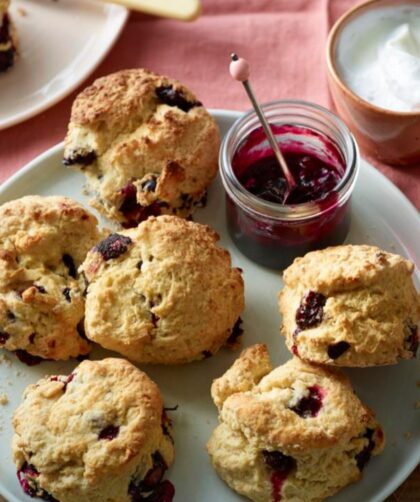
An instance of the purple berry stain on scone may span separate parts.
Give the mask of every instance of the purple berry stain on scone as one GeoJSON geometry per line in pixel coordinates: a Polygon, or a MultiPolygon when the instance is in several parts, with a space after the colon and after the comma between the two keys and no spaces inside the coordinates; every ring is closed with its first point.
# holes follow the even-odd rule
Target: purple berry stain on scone
{"type": "Polygon", "coordinates": [[[70,156],[63,159],[63,164],[66,166],[76,165],[75,164],[86,166],[91,164],[95,162],[97,158],[97,154],[93,151],[83,153],[79,152],[73,152],[70,156]]]}
{"type": "Polygon", "coordinates": [[[323,318],[323,308],[326,303],[326,298],[323,294],[309,290],[302,299],[299,307],[296,313],[296,323],[300,331],[303,330],[314,327],[321,323],[323,318]]]}
{"type": "Polygon", "coordinates": [[[350,348],[350,344],[345,341],[341,341],[334,344],[330,344],[327,349],[327,353],[329,358],[333,360],[334,360],[338,358],[342,355],[350,348]]]}
{"type": "Polygon", "coordinates": [[[174,89],[172,85],[167,85],[165,86],[161,86],[156,88],[156,94],[159,100],[163,103],[169,106],[178,108],[185,112],[187,112],[195,107],[202,106],[201,102],[197,101],[189,102],[185,97],[182,92],[174,89]]]}
{"type": "Polygon", "coordinates": [[[369,461],[371,457],[372,452],[375,447],[375,442],[373,441],[374,429],[368,428],[365,433],[363,437],[367,439],[369,443],[355,456],[357,466],[361,472],[364,468],[369,461]]]}
{"type": "Polygon", "coordinates": [[[304,397],[294,406],[290,408],[290,409],[303,418],[313,418],[317,416],[321,408],[322,408],[323,398],[325,394],[323,390],[317,385],[308,388],[309,393],[308,396],[304,397]]]}
{"type": "Polygon", "coordinates": [[[10,337],[10,334],[4,331],[0,331],[0,345],[4,345],[10,337]]]}
{"type": "MultiPolygon", "coordinates": [[[[123,201],[119,209],[119,210],[124,216],[126,220],[123,224],[123,228],[129,228],[137,226],[140,222],[145,220],[151,216],[159,216],[161,213],[160,207],[156,201],[148,206],[143,206],[137,202],[137,190],[135,186],[131,181],[124,187],[120,191],[123,197],[123,201]]],[[[146,191],[150,191],[147,188],[146,191]]],[[[156,180],[155,185],[156,187],[156,180]]]]}
{"type": "Polygon", "coordinates": [[[164,459],[160,453],[157,451],[152,454],[153,466],[147,473],[144,479],[139,482],[134,480],[130,482],[128,493],[131,497],[132,502],[172,502],[175,492],[173,485],[168,480],[162,481],[164,475],[168,467],[164,459]]]}
{"type": "Polygon", "coordinates": [[[273,502],[281,502],[281,493],[282,487],[289,474],[296,469],[296,460],[292,457],[284,454],[278,451],[270,451],[264,450],[262,453],[266,465],[273,470],[270,479],[272,487],[272,496],[273,502]]]}
{"type": "Polygon", "coordinates": [[[98,244],[94,249],[101,254],[105,261],[117,258],[126,252],[128,248],[132,243],[132,240],[128,237],[115,233],[110,235],[105,239],[98,244]]]}
{"type": "Polygon", "coordinates": [[[119,426],[110,425],[102,429],[98,435],[98,439],[101,440],[111,440],[115,439],[118,435],[120,430],[119,426]]]}
{"type": "Polygon", "coordinates": [[[419,340],[418,329],[417,325],[413,324],[410,322],[407,323],[407,328],[406,328],[409,334],[405,341],[405,348],[413,354],[413,358],[415,358],[416,357],[419,345],[419,340]]]}
{"type": "Polygon", "coordinates": [[[20,349],[15,351],[16,356],[20,361],[28,366],[34,366],[40,364],[40,363],[46,359],[44,359],[38,356],[33,355],[24,350],[20,349]]]}
{"type": "Polygon", "coordinates": [[[39,487],[37,480],[39,474],[34,466],[25,462],[20,470],[17,471],[18,480],[25,494],[33,498],[37,497],[50,502],[59,502],[54,497],[44,490],[39,487]]]}
{"type": "Polygon", "coordinates": [[[235,348],[240,344],[240,340],[242,336],[244,331],[241,325],[242,325],[243,320],[239,317],[232,329],[231,333],[226,343],[227,347],[235,348]]]}
{"type": "Polygon", "coordinates": [[[71,303],[71,289],[68,287],[67,287],[63,289],[62,293],[68,303],[71,303]]]}

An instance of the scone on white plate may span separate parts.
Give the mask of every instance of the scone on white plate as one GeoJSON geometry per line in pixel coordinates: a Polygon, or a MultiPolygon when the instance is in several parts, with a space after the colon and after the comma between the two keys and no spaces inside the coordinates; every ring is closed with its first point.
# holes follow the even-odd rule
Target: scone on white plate
{"type": "Polygon", "coordinates": [[[168,481],[164,481],[163,476],[175,457],[170,423],[164,409],[161,395],[157,386],[147,375],[125,360],[108,358],[100,361],[84,361],[68,376],[48,376],[34,384],[28,386],[24,393],[23,400],[14,415],[13,459],[16,465],[18,479],[24,492],[31,497],[36,497],[53,502],[125,502],[155,500],[171,502],[174,494],[174,486],[168,481]]]}
{"type": "Polygon", "coordinates": [[[116,220],[126,228],[135,226],[152,215],[168,214],[186,217],[191,215],[195,207],[203,203],[207,189],[217,173],[220,138],[218,128],[214,119],[192,92],[178,81],[141,69],[133,69],[122,71],[100,78],[78,95],[73,105],[65,145],[63,162],[67,166],[73,166],[85,174],[88,187],[93,193],[92,205],[112,220],[116,220]]]}
{"type": "Polygon", "coordinates": [[[234,490],[255,502],[319,502],[332,495],[348,484],[359,479],[371,456],[380,454],[384,446],[384,434],[374,415],[356,396],[348,379],[339,370],[310,364],[294,358],[273,370],[265,345],[256,345],[248,348],[226,373],[214,381],[211,391],[213,399],[219,411],[220,423],[213,432],[207,446],[213,466],[221,478],[234,490]]]}
{"type": "Polygon", "coordinates": [[[8,11],[10,4],[10,0],[0,0],[0,72],[4,72],[14,64],[17,52],[17,36],[15,27],[8,11]]]}
{"type": "Polygon", "coordinates": [[[86,336],[106,348],[119,352],[131,360],[140,363],[171,364],[185,363],[210,357],[236,336],[238,319],[244,308],[244,285],[240,270],[232,267],[230,253],[217,244],[219,235],[207,226],[174,216],[163,215],[158,217],[151,217],[135,228],[110,235],[91,250],[81,267],[88,283],[86,302],[85,327],[86,336]]]}

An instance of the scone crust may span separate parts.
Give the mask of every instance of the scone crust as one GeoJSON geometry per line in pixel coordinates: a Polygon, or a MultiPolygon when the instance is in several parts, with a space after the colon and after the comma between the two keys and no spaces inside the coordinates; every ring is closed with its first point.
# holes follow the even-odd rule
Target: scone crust
{"type": "Polygon", "coordinates": [[[174,455],[173,445],[169,437],[163,433],[162,425],[163,403],[158,387],[147,375],[124,359],[108,358],[100,361],[83,361],[70,376],[46,377],[24,391],[23,401],[14,414],[13,456],[18,471],[26,463],[34,467],[38,473],[37,482],[42,489],[62,502],[78,502],[82,500],[89,502],[127,502],[131,500],[127,489],[133,479],[143,479],[152,466],[152,454],[158,450],[167,466],[171,465],[174,455]],[[119,428],[116,437],[100,439],[100,432],[110,425],[119,428]]]}
{"type": "Polygon", "coordinates": [[[125,251],[118,257],[105,259],[98,246],[89,253],[82,267],[89,283],[87,295],[85,327],[88,338],[137,362],[171,364],[188,362],[214,354],[227,340],[244,307],[244,287],[240,269],[232,268],[229,252],[217,245],[218,235],[207,226],[172,216],[150,217],[135,229],[126,230],[118,234],[126,241],[125,251]]]}
{"type": "Polygon", "coordinates": [[[110,218],[118,221],[126,227],[132,227],[149,215],[174,214],[184,217],[189,216],[205,194],[206,189],[217,173],[220,139],[217,126],[213,118],[189,90],[179,82],[143,69],[133,69],[120,71],[97,80],[77,97],[73,105],[69,127],[65,142],[65,163],[76,166],[85,173],[89,188],[95,193],[91,204],[110,218]],[[157,95],[156,89],[169,88],[180,94],[187,104],[185,110],[177,106],[164,103],[157,95]]]}
{"type": "Polygon", "coordinates": [[[272,470],[264,460],[264,452],[279,452],[294,459],[295,466],[281,482],[281,500],[285,502],[299,501],[304,502],[321,501],[349,483],[357,480],[361,474],[357,461],[358,456],[367,445],[366,431],[371,430],[375,444],[371,451],[373,455],[379,454],[385,445],[383,433],[372,412],[362,404],[353,391],[349,380],[337,370],[309,364],[295,357],[276,369],[271,368],[266,346],[256,345],[245,350],[234,364],[223,376],[213,382],[212,397],[219,409],[220,424],[213,433],[207,446],[212,463],[219,475],[236,491],[256,502],[265,502],[273,498],[272,470]],[[303,398],[307,398],[309,389],[315,388],[321,397],[321,406],[317,414],[304,417],[293,410],[303,398]]]}
{"type": "Polygon", "coordinates": [[[401,358],[408,359],[414,357],[418,343],[417,326],[420,315],[420,297],[415,288],[411,277],[414,267],[412,263],[398,255],[386,252],[374,246],[362,245],[347,245],[311,252],[295,261],[284,273],[283,277],[285,286],[279,295],[279,307],[283,318],[282,331],[289,349],[303,359],[318,363],[341,366],[366,366],[394,364],[401,358]],[[296,320],[296,314],[304,298],[310,292],[320,293],[326,299],[322,311],[322,320],[306,329],[300,329],[296,320]],[[331,347],[344,342],[346,349],[338,358],[331,347]]]}
{"type": "Polygon", "coordinates": [[[13,351],[24,350],[33,355],[48,359],[65,359],[89,352],[91,346],[83,336],[80,324],[84,316],[84,294],[85,286],[83,277],[77,274],[77,267],[81,264],[90,248],[100,239],[102,234],[98,231],[96,218],[78,203],[68,198],[59,196],[49,197],[27,196],[0,206],[0,339],[3,347],[13,351]]]}

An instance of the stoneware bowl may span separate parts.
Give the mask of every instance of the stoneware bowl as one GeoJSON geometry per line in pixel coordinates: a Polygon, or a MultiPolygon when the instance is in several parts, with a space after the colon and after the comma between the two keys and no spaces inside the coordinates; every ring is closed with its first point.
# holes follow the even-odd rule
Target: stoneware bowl
{"type": "Polygon", "coordinates": [[[336,54],[337,42],[344,27],[358,16],[375,9],[382,7],[405,5],[420,5],[420,0],[370,0],[357,5],[342,16],[335,24],[330,32],[327,44],[327,55],[328,77],[330,89],[335,105],[339,114],[353,132],[362,150],[366,153],[383,162],[395,165],[408,165],[420,162],[420,111],[410,112],[398,112],[380,108],[364,100],[352,92],[340,76],[336,63],[336,54]]]}

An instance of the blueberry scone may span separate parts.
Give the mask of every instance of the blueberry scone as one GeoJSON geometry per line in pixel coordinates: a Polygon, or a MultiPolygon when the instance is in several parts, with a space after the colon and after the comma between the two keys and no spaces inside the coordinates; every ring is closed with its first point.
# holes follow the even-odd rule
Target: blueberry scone
{"type": "Polygon", "coordinates": [[[164,215],[150,218],[134,229],[129,229],[109,236],[101,242],[90,252],[81,268],[88,282],[86,305],[85,330],[88,338],[137,362],[170,364],[183,363],[208,357],[218,351],[228,340],[244,306],[244,288],[240,269],[232,268],[229,252],[217,245],[218,235],[207,226],[185,220],[175,216],[164,215]]]}
{"type": "Polygon", "coordinates": [[[183,217],[189,217],[196,206],[202,202],[207,188],[217,173],[220,138],[217,125],[209,113],[189,90],[177,81],[140,68],[117,72],[97,80],[77,97],[73,105],[69,127],[65,142],[64,165],[75,167],[84,172],[89,187],[94,194],[92,205],[111,219],[119,221],[124,227],[133,227],[151,215],[174,214],[183,217]]]}
{"type": "Polygon", "coordinates": [[[17,51],[17,33],[8,11],[10,4],[10,0],[0,0],[0,73],[5,71],[12,66],[14,63],[17,51]]]}
{"type": "Polygon", "coordinates": [[[415,357],[419,344],[417,323],[420,317],[420,299],[412,280],[414,265],[400,256],[383,251],[376,247],[365,245],[347,245],[311,252],[295,261],[284,273],[284,287],[279,296],[279,305],[283,320],[282,333],[286,338],[287,348],[304,360],[330,365],[363,367],[376,365],[395,364],[400,358],[407,359],[415,357]]]}
{"type": "Polygon", "coordinates": [[[372,412],[362,404],[353,391],[349,380],[336,369],[313,365],[296,358],[273,370],[265,345],[256,345],[247,349],[226,373],[212,384],[211,394],[219,412],[220,423],[212,434],[207,446],[211,461],[218,474],[232,489],[256,502],[319,502],[332,495],[348,484],[359,479],[371,456],[381,453],[384,446],[384,435],[372,412]]]}
{"type": "Polygon", "coordinates": [[[174,449],[169,421],[163,407],[162,399],[157,385],[144,373],[125,360],[109,358],[99,361],[83,361],[69,376],[49,376],[26,388],[22,402],[15,412],[13,420],[14,434],[12,443],[14,460],[20,484],[27,495],[51,501],[68,502],[131,502],[148,501],[171,502],[175,490],[169,481],[162,481],[165,472],[174,460],[174,449]]]}
{"type": "Polygon", "coordinates": [[[29,355],[47,359],[62,360],[89,353],[90,345],[83,333],[85,279],[76,271],[88,252],[101,237],[96,218],[78,203],[68,198],[59,196],[48,197],[27,196],[0,206],[0,346],[17,353],[18,357],[29,363],[37,360],[29,355]]]}

